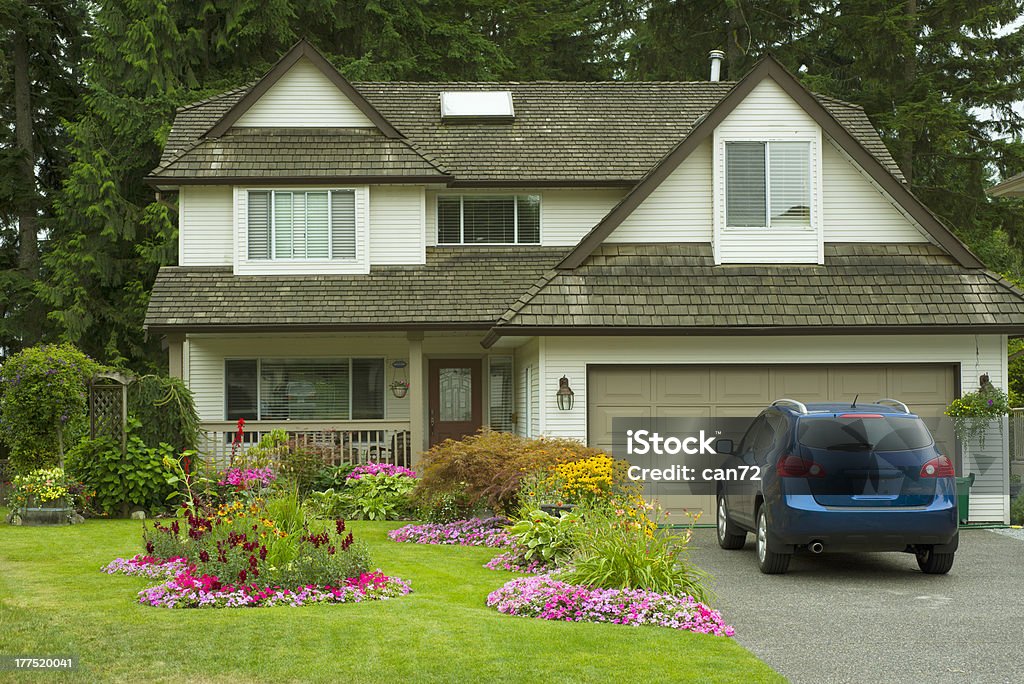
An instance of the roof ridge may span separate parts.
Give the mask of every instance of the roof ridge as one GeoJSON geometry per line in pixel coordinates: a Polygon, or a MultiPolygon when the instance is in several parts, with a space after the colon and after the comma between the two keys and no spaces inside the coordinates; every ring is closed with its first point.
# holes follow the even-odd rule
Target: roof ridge
{"type": "Polygon", "coordinates": [[[370,81],[352,81],[353,86],[366,85],[378,86],[387,85],[420,85],[425,86],[448,85],[477,85],[486,86],[519,85],[614,85],[632,86],[643,85],[695,85],[719,87],[735,85],[736,81],[682,80],[678,81],[666,80],[620,80],[612,79],[587,81],[583,80],[531,80],[519,81],[515,80],[497,81],[423,81],[405,80],[383,81],[378,80],[370,81]]]}

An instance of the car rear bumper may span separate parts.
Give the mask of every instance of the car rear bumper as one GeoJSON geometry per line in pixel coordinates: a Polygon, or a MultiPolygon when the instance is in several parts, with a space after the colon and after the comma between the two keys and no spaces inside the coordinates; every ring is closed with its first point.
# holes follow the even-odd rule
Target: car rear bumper
{"type": "Polygon", "coordinates": [[[770,531],[776,545],[805,546],[815,541],[822,542],[826,551],[903,551],[909,546],[931,545],[952,546],[943,551],[955,550],[958,526],[955,499],[947,496],[936,497],[929,506],[909,508],[871,508],[827,507],[817,504],[812,497],[805,495],[787,495],[783,501],[767,510],[770,531]]]}

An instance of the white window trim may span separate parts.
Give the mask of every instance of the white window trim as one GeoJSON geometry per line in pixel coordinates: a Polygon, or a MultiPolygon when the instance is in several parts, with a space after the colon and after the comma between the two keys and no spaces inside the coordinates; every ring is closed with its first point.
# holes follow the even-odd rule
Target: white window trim
{"type": "Polygon", "coordinates": [[[722,265],[722,238],[732,241],[747,236],[762,238],[767,235],[784,237],[807,238],[814,233],[817,241],[817,263],[824,263],[824,240],[822,134],[820,128],[813,133],[782,133],[774,131],[769,135],[750,135],[720,134],[717,129],[713,135],[714,153],[712,175],[714,208],[713,229],[713,249],[715,264],[722,265]],[[729,142],[769,142],[773,141],[788,142],[804,141],[810,143],[811,195],[811,214],[810,227],[790,227],[780,228],[758,227],[726,227],[726,195],[725,144],[729,142]]]}
{"type": "MultiPolygon", "coordinates": [[[[821,217],[820,198],[821,168],[820,137],[794,134],[790,136],[751,136],[740,137],[734,136],[722,137],[717,144],[718,151],[716,165],[722,178],[721,191],[716,199],[716,207],[721,213],[721,230],[728,232],[742,232],[754,231],[784,234],[789,233],[805,233],[820,229],[821,217]],[[792,226],[774,227],[769,225],[763,226],[729,226],[726,219],[727,177],[725,165],[727,144],[734,142],[758,142],[762,143],[781,142],[809,142],[810,202],[810,218],[807,226],[792,226]]],[[[769,222],[771,196],[769,163],[770,157],[770,144],[766,149],[766,218],[769,222]]]]}
{"type": "MultiPolygon", "coordinates": [[[[233,191],[233,212],[235,243],[233,268],[236,275],[336,274],[368,274],[370,269],[369,252],[369,186],[322,186],[318,185],[302,186],[269,186],[234,186],[233,191]],[[248,254],[248,195],[249,191],[294,192],[323,191],[352,191],[355,195],[355,226],[356,260],[316,259],[249,259],[248,254]]],[[[331,195],[328,193],[328,213],[330,214],[331,195]]],[[[329,254],[334,249],[329,236],[329,254]]],[[[273,228],[270,242],[273,247],[273,228]]],[[[272,201],[271,215],[273,223],[272,201]]]]}
{"type": "Polygon", "coordinates": [[[384,416],[379,419],[354,419],[350,418],[326,419],[311,419],[312,422],[383,422],[388,420],[387,357],[372,355],[355,355],[344,357],[331,356],[327,357],[295,356],[246,356],[226,356],[222,358],[222,380],[221,384],[223,391],[222,414],[227,422],[234,419],[227,418],[228,410],[227,381],[227,362],[232,361],[256,361],[256,381],[257,421],[278,422],[290,422],[290,419],[263,419],[261,415],[262,365],[263,361],[291,361],[295,360],[325,362],[347,360],[349,368],[348,403],[350,416],[352,408],[352,384],[351,380],[352,362],[357,359],[380,359],[384,365],[385,375],[384,396],[384,416]]]}
{"type": "Polygon", "coordinates": [[[524,191],[522,192],[448,192],[435,194],[433,204],[435,235],[435,246],[445,248],[529,246],[540,246],[544,244],[543,207],[544,202],[543,193],[524,191]],[[514,242],[483,242],[465,243],[463,199],[467,197],[487,197],[516,198],[513,203],[514,219],[514,242]],[[538,242],[519,243],[518,206],[518,200],[519,196],[537,196],[540,200],[538,211],[538,242]],[[454,243],[441,241],[440,236],[441,229],[439,216],[440,200],[447,197],[460,197],[460,242],[454,243]]]}

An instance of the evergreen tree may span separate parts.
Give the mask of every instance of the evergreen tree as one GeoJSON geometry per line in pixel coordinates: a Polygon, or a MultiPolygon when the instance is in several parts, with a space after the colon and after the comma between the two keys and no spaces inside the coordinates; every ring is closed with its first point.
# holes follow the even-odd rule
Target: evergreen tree
{"type": "Polygon", "coordinates": [[[67,140],[62,120],[75,117],[82,88],[79,65],[87,22],[85,2],[0,0],[0,123],[0,356],[36,342],[44,335],[45,311],[33,295],[32,285],[39,275],[39,235],[47,230],[52,213],[51,198],[63,178],[67,140]]]}

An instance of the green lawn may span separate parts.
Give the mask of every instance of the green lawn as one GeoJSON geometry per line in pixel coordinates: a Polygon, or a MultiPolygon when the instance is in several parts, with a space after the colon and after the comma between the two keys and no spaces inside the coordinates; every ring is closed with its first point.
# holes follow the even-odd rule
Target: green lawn
{"type": "Polygon", "coordinates": [[[551,622],[502,615],[484,606],[486,594],[514,575],[480,567],[496,552],[488,549],[397,544],[387,540],[384,533],[398,523],[352,523],[354,534],[370,543],[374,561],[387,573],[410,579],[415,593],[397,600],[348,605],[222,610],[171,610],[138,605],[135,593],[154,581],[100,573],[99,568],[116,556],[129,556],[139,551],[139,521],[91,521],[79,526],[56,528],[13,527],[0,523],[0,655],[78,655],[81,668],[70,675],[0,672],[0,681],[161,681],[220,682],[329,680],[351,682],[474,681],[588,682],[781,681],[781,677],[732,640],[657,628],[551,622]]]}

